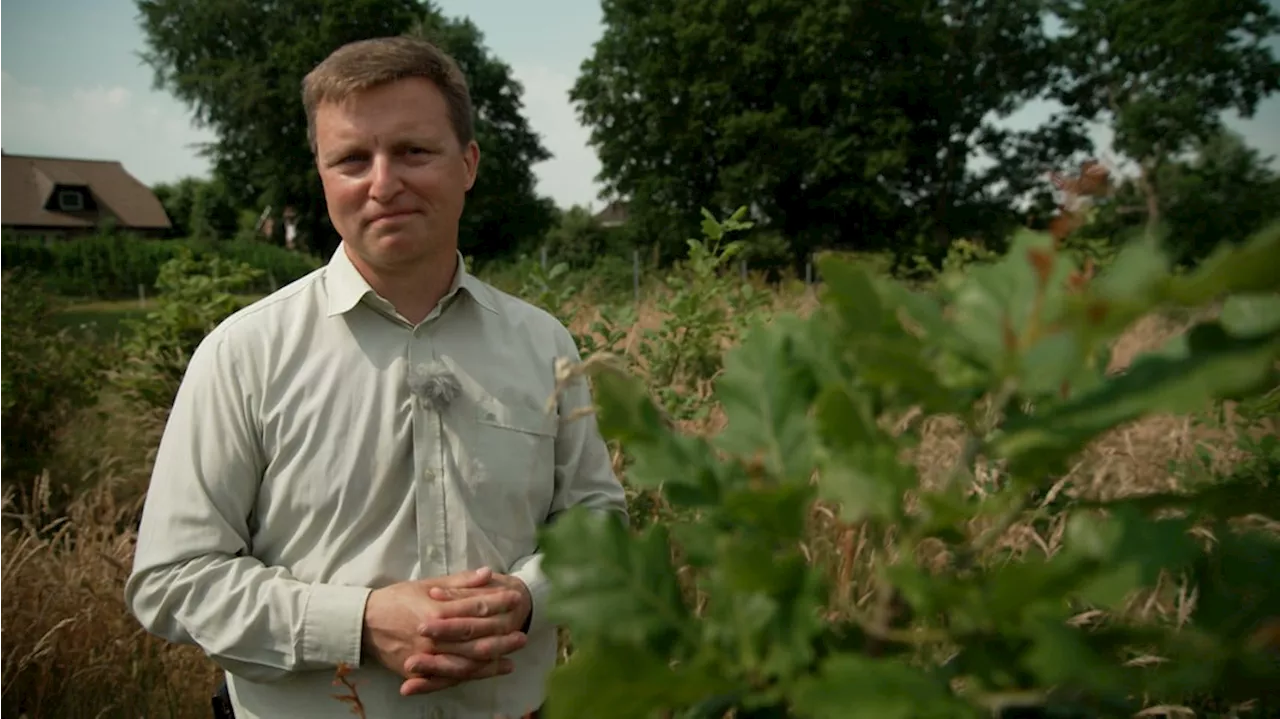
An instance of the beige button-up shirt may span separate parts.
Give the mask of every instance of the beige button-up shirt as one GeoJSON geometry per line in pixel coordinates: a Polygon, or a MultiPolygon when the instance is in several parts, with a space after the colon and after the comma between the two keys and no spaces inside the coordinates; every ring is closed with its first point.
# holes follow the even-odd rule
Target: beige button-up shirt
{"type": "Polygon", "coordinates": [[[349,664],[368,718],[518,716],[540,706],[557,651],[556,628],[546,619],[547,581],[541,571],[535,532],[558,513],[578,505],[626,513],[625,499],[593,416],[568,419],[574,409],[590,405],[589,388],[580,382],[561,394],[550,414],[545,404],[555,393],[554,361],[579,358],[570,334],[554,317],[469,275],[460,259],[452,289],[428,318],[414,327],[371,290],[340,247],[326,266],[233,315],[211,332],[192,356],[156,456],[125,599],[144,627],[169,641],[196,644],[226,670],[238,719],[296,717],[350,719],[350,706],[333,698],[335,666],[349,664]],[[528,645],[511,655],[514,673],[408,698],[398,695],[401,677],[379,666],[360,665],[363,607],[371,588],[482,567],[518,576],[531,588],[533,607],[528,645]],[[424,389],[432,377],[454,376],[454,397],[433,403],[424,389]]]}

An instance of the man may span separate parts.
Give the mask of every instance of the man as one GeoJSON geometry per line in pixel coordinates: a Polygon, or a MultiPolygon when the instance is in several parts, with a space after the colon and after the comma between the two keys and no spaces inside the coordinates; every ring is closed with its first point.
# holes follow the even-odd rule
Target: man
{"type": "Polygon", "coordinates": [[[334,698],[336,667],[349,664],[366,717],[516,717],[537,709],[558,649],[536,542],[537,530],[556,515],[576,505],[626,514],[624,496],[593,418],[571,419],[567,415],[590,404],[589,389],[580,383],[561,393],[553,413],[544,408],[555,392],[555,359],[579,359],[569,332],[553,317],[468,275],[457,248],[458,221],[480,160],[467,85],[454,62],[430,44],[404,37],[355,42],[336,51],[306,77],[303,93],[311,141],[330,216],[343,241],[327,266],[235,314],[210,333],[193,354],[158,450],[125,598],[146,629],[170,641],[197,644],[226,671],[236,717],[351,717],[348,706],[334,698]]]}

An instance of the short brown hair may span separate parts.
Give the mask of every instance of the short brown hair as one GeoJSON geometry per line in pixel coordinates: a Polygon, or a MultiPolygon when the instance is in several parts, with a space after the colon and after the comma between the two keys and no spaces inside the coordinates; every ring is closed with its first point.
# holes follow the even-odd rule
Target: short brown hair
{"type": "Polygon", "coordinates": [[[315,117],[317,109],[323,102],[341,102],[353,94],[405,78],[418,77],[425,78],[437,86],[445,97],[452,127],[460,143],[464,146],[474,139],[473,112],[469,89],[464,75],[454,59],[430,42],[410,36],[395,36],[354,41],[338,48],[306,75],[302,83],[302,97],[307,119],[308,141],[314,154],[316,150],[315,117]]]}

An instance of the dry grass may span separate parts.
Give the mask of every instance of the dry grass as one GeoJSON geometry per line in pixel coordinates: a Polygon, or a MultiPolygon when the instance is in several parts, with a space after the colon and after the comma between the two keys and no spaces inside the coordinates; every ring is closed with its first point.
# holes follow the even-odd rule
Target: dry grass
{"type": "MultiPolygon", "coordinates": [[[[69,436],[67,453],[81,459],[66,465],[94,479],[60,519],[39,502],[20,514],[9,514],[3,540],[3,620],[9,630],[4,655],[3,712],[33,717],[127,716],[168,717],[209,716],[209,697],[218,676],[214,667],[196,648],[168,646],[144,633],[124,609],[123,586],[132,557],[141,482],[148,472],[160,425],[157,417],[139,423],[120,406],[107,405],[108,413],[89,413],[69,436]]],[[[1052,494],[1115,496],[1165,490],[1177,484],[1167,468],[1170,460],[1185,459],[1198,441],[1207,443],[1224,467],[1234,460],[1226,432],[1198,427],[1183,417],[1153,417],[1113,431],[1090,446],[1052,494]]],[[[827,568],[835,581],[834,608],[864,608],[874,597],[871,568],[886,558],[885,547],[872,540],[865,528],[844,526],[829,507],[813,507],[812,530],[805,549],[812,561],[827,568]]],[[[923,427],[924,441],[912,458],[926,483],[934,482],[956,462],[961,444],[958,426],[943,419],[930,419],[923,427]]],[[[1151,317],[1139,323],[1116,344],[1115,364],[1122,367],[1139,351],[1157,347],[1189,323],[1151,317]]],[[[1052,554],[1061,538],[1061,521],[1011,527],[1001,541],[1017,553],[1036,551],[1052,554]]],[[[1186,617],[1185,592],[1172,585],[1143,598],[1138,611],[1151,616],[1186,617]]],[[[647,304],[629,335],[632,348],[643,327],[657,327],[662,318],[647,304]]],[[[805,312],[815,303],[805,292],[777,299],[777,307],[805,312]]],[[[711,434],[724,426],[724,415],[717,412],[686,429],[711,434]]],[[[573,324],[576,331],[588,326],[594,313],[582,312],[573,324]]],[[[980,481],[972,491],[984,491],[980,481]]]]}
{"type": "Polygon", "coordinates": [[[20,515],[5,518],[18,524],[3,535],[3,617],[6,628],[3,674],[3,712],[5,716],[52,717],[207,717],[216,677],[213,666],[195,648],[169,646],[144,632],[126,610],[122,593],[134,547],[133,519],[137,505],[116,502],[117,480],[106,478],[71,504],[66,517],[54,518],[40,502],[20,515]]]}

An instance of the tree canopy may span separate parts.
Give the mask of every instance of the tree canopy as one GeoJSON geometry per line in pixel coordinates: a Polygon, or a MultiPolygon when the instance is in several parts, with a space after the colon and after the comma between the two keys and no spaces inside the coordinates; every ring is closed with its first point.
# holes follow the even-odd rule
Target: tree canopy
{"type": "Polygon", "coordinates": [[[952,237],[965,236],[999,242],[1023,217],[1032,189],[1045,184],[1047,172],[1075,165],[1092,151],[1089,122],[1115,120],[1118,150],[1135,158],[1176,151],[1216,128],[1221,110],[1231,107],[1246,115],[1275,88],[1276,60],[1258,43],[1277,23],[1262,0],[1231,4],[1134,0],[898,0],[757,0],[729,3],[706,0],[602,0],[604,32],[570,94],[598,152],[605,195],[628,200],[634,230],[679,254],[703,206],[723,216],[742,204],[750,206],[758,227],[780,231],[797,255],[819,246],[943,251],[952,237]],[[1000,122],[1033,101],[1056,102],[1066,107],[1038,127],[1016,130],[1000,122]]]}
{"type": "Polygon", "coordinates": [[[1149,224],[1160,222],[1159,176],[1162,163],[1220,136],[1223,110],[1234,110],[1242,117],[1251,117],[1262,100],[1280,89],[1280,62],[1267,45],[1280,29],[1280,14],[1265,0],[1049,0],[1048,7],[1062,26],[1054,54],[1061,70],[1056,98],[1076,122],[1106,120],[1114,132],[1114,149],[1137,163],[1149,224]]]}
{"type": "Polygon", "coordinates": [[[327,256],[339,241],[328,219],[319,180],[306,136],[306,120],[301,101],[301,81],[307,72],[337,47],[354,40],[414,32],[433,40],[458,60],[468,76],[476,112],[476,133],[483,154],[478,177],[468,201],[459,240],[463,252],[481,257],[500,255],[526,239],[540,237],[551,224],[550,202],[535,195],[531,166],[550,156],[522,114],[520,85],[512,78],[509,68],[489,53],[478,30],[469,22],[445,18],[432,4],[411,0],[136,0],[147,48],[143,57],[154,70],[156,87],[167,90],[191,107],[197,124],[212,129],[217,138],[204,149],[218,178],[242,208],[272,207],[277,213],[288,204],[299,211],[301,231],[315,250],[327,256]]]}

